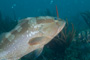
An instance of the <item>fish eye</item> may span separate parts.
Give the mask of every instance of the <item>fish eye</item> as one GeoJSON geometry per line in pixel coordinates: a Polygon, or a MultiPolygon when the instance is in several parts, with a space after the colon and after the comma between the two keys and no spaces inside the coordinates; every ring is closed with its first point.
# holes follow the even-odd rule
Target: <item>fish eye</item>
{"type": "Polygon", "coordinates": [[[54,20],[58,20],[61,21],[63,20],[57,17],[55,17],[54,20]]]}
{"type": "Polygon", "coordinates": [[[60,20],[60,18],[56,17],[55,16],[54,20],[60,20]]]}
{"type": "Polygon", "coordinates": [[[59,18],[55,17],[54,20],[57,20],[59,18]]]}

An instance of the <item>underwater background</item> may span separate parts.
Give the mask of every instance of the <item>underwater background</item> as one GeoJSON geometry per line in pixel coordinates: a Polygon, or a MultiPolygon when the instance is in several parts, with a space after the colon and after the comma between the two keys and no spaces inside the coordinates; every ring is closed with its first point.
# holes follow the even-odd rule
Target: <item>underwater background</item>
{"type": "MultiPolygon", "coordinates": [[[[59,18],[66,20],[67,22],[66,26],[64,28],[60,34],[55,37],[52,41],[45,46],[41,55],[37,58],[35,59],[38,60],[90,60],[90,0],[0,0],[0,34],[4,32],[7,32],[14,28],[17,24],[17,21],[24,18],[29,17],[46,16],[50,16],[57,17],[56,9],[56,5],[57,6],[59,14],[59,18]]],[[[21,60],[32,60],[29,56],[29,55],[22,57],[21,60]]]]}

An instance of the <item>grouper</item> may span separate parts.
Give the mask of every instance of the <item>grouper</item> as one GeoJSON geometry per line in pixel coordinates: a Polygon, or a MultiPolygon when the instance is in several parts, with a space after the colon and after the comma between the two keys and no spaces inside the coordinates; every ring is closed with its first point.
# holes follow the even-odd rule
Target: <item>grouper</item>
{"type": "Polygon", "coordinates": [[[66,22],[63,20],[58,18],[47,16],[40,16],[38,17],[28,17],[24,19],[19,20],[19,21],[15,28],[8,32],[2,34],[0,38],[0,60],[17,60],[26,55],[32,52],[33,51],[37,51],[35,52],[37,56],[40,55],[41,51],[42,52],[44,46],[49,42],[62,30],[65,25],[66,22]]]}

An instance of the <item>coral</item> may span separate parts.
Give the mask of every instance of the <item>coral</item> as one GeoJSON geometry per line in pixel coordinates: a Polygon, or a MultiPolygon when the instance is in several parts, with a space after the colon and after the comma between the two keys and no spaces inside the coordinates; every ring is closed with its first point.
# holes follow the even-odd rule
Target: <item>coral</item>
{"type": "Polygon", "coordinates": [[[82,31],[79,33],[78,34],[76,38],[74,38],[71,44],[65,51],[65,56],[66,60],[75,60],[75,59],[78,60],[90,60],[90,29],[86,29],[88,30],[82,31]],[[72,59],[73,57],[74,59],[72,59]]]}

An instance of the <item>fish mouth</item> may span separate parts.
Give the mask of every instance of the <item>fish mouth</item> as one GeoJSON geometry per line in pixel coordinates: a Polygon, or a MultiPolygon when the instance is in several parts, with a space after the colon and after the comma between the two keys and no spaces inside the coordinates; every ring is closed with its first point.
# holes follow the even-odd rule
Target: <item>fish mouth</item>
{"type": "Polygon", "coordinates": [[[54,21],[57,23],[55,24],[59,27],[58,28],[57,34],[63,29],[66,23],[66,21],[59,19],[54,21]]]}

